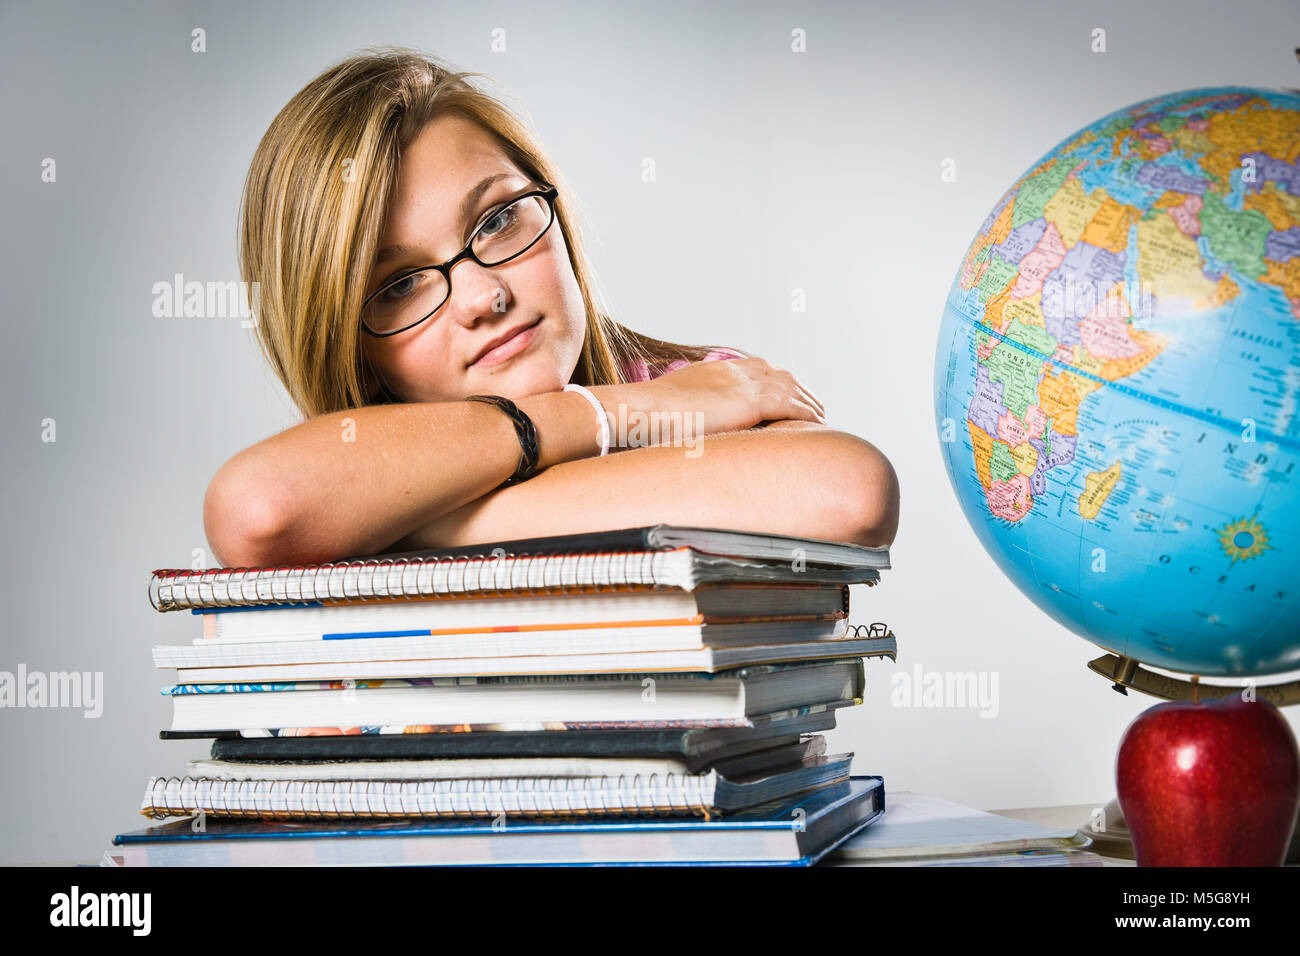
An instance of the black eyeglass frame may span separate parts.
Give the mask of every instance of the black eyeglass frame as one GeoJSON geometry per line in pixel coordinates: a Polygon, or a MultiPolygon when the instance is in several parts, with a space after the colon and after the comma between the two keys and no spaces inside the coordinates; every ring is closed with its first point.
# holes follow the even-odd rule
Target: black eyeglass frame
{"type": "Polygon", "coordinates": [[[376,338],[387,337],[401,333],[417,326],[425,321],[446,304],[451,295],[451,270],[458,263],[467,257],[485,268],[495,268],[524,254],[546,235],[555,221],[555,201],[558,195],[558,187],[549,185],[519,195],[502,204],[500,208],[475,229],[464,249],[451,259],[442,264],[411,269],[389,279],[363,301],[361,325],[366,333],[376,338]],[[447,286],[447,294],[437,306],[423,317],[401,328],[387,332],[375,332],[365,323],[364,312],[371,301],[394,285],[414,275],[429,271],[437,271],[441,273],[447,286]],[[513,255],[494,263],[485,263],[471,250],[481,231],[496,215],[513,204],[535,196],[540,196],[546,200],[549,213],[548,223],[528,245],[513,255]]]}

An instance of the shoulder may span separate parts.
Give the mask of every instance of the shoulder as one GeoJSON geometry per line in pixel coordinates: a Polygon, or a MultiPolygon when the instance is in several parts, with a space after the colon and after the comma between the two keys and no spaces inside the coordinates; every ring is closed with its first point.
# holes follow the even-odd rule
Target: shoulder
{"type": "MultiPolygon", "coordinates": [[[[648,381],[660,375],[682,368],[691,363],[685,359],[678,359],[669,363],[658,373],[643,360],[639,360],[632,364],[625,367],[627,381],[632,382],[648,381]]],[[[699,361],[711,361],[750,358],[749,354],[737,349],[721,346],[714,346],[699,361]]]]}
{"type": "Polygon", "coordinates": [[[742,359],[751,357],[749,354],[733,348],[720,346],[712,349],[705,355],[702,361],[710,361],[724,359],[742,359]]]}
{"type": "MultiPolygon", "coordinates": [[[[700,360],[706,362],[711,361],[748,358],[747,354],[738,350],[728,347],[717,346],[710,349],[700,360]]],[[[686,366],[691,363],[683,358],[669,363],[663,371],[669,372],[686,366]]]]}

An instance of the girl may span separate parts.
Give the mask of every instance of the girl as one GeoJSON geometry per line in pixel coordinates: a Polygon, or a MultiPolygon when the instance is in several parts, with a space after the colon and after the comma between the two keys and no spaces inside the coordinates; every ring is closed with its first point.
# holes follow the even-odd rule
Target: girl
{"type": "Polygon", "coordinates": [[[258,335],[262,350],[306,420],[233,456],[206,489],[203,517],[210,546],[224,566],[308,564],[385,552],[666,523],[792,534],[871,545],[891,543],[897,528],[898,481],[887,459],[867,441],[826,427],[822,404],[793,374],[733,349],[673,344],[621,327],[601,308],[574,216],[575,198],[537,140],[501,103],[434,58],[403,48],[377,48],[352,56],[313,79],[279,112],[258,146],[247,177],[240,219],[240,267],[245,281],[259,283],[258,335]],[[646,441],[647,422],[661,429],[646,441]]]}

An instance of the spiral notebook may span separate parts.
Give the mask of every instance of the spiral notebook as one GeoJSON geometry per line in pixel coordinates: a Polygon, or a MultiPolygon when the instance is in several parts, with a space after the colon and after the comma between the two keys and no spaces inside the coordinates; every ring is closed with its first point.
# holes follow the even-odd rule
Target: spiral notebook
{"type": "Polygon", "coordinates": [[[593,776],[531,776],[412,780],[217,779],[210,777],[151,777],[141,804],[140,814],[157,818],[197,813],[213,816],[266,819],[413,818],[468,818],[647,815],[693,815],[711,817],[847,781],[853,753],[808,756],[798,763],[730,779],[716,768],[703,773],[628,773],[593,776]]]}
{"type": "Polygon", "coordinates": [[[889,568],[888,549],[793,536],[660,524],[646,527],[493,542],[439,551],[400,552],[317,565],[286,567],[154,570],[148,587],[151,604],[160,611],[274,604],[331,604],[378,600],[500,595],[524,592],[566,592],[576,589],[612,590],[633,587],[666,587],[690,591],[710,582],[875,584],[880,570],[889,568]]]}

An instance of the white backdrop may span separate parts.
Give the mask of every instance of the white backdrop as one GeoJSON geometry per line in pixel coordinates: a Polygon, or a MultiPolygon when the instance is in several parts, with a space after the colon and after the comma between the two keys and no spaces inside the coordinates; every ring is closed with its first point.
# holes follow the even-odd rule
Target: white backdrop
{"type": "Polygon", "coordinates": [[[161,319],[151,314],[152,286],[177,274],[202,281],[236,281],[235,224],[240,189],[255,145],[279,107],[318,71],[358,48],[383,42],[421,46],[493,77],[524,105],[589,214],[590,252],[618,320],[671,341],[736,345],[793,371],[825,402],[831,426],[867,437],[890,456],[901,477],[903,514],[892,570],[878,589],[854,588],[854,622],[887,621],[900,637],[899,662],[869,662],[867,703],[842,713],[831,748],[856,752],[855,771],[884,774],[889,788],[929,792],[984,808],[1107,801],[1114,793],[1113,760],[1122,729],[1153,700],[1119,696],[1083,666],[1098,651],[1043,615],[999,574],[963,520],[942,467],[932,407],[933,355],[946,292],[973,233],[1003,190],[1067,134],[1120,107],[1170,90],[1223,84],[1300,85],[1292,42],[1300,33],[1300,8],[1291,2],[894,3],[349,3],[0,3],[0,221],[4,286],[5,493],[1,670],[103,672],[102,715],[90,720],[74,709],[0,709],[0,861],[96,860],[114,833],[144,825],[135,811],[149,774],[180,772],[208,743],[158,741],[170,714],[149,647],[192,639],[192,616],[154,613],[144,591],[152,568],[190,565],[205,544],[200,509],[207,480],[231,454],[297,420],[239,319],[161,319]],[[972,670],[997,681],[996,716],[971,708],[892,707],[890,674],[972,670]],[[206,30],[206,53],[190,52],[193,28],[206,30]],[[57,160],[56,182],[41,182],[44,158],[57,160]],[[806,53],[791,52],[792,30],[806,31],[806,53]],[[806,291],[807,313],[791,312],[794,289],[806,291]],[[1106,29],[1107,52],[1091,52],[1096,27],[1106,29]],[[656,182],[641,181],[644,159],[655,160],[656,182]],[[940,179],[944,160],[955,163],[956,181],[940,179]],[[40,439],[52,419],[58,440],[40,439]]]}

